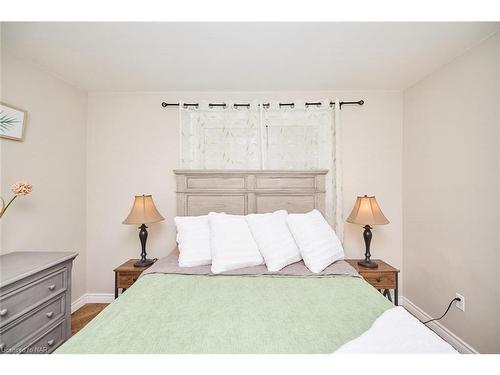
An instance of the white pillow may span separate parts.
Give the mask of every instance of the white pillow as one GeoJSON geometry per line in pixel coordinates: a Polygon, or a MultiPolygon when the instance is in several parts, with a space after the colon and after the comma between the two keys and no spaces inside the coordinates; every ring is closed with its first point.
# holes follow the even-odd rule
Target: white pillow
{"type": "Polygon", "coordinates": [[[210,212],[208,216],[210,231],[210,241],[212,257],[212,262],[211,271],[214,273],[219,273],[231,270],[263,264],[263,259],[253,238],[244,216],[240,215],[230,215],[210,212]]]}
{"type": "Polygon", "coordinates": [[[179,255],[178,262],[180,267],[192,267],[211,264],[210,234],[208,220],[208,215],[202,216],[195,216],[175,217],[174,219],[177,229],[177,239],[179,251],[179,255]]]}
{"type": "Polygon", "coordinates": [[[300,261],[302,258],[296,243],[288,227],[286,220],[288,213],[284,210],[280,210],[273,213],[259,214],[250,214],[246,216],[246,220],[260,252],[264,259],[268,270],[272,272],[278,271],[290,264],[300,261]]]}
{"type": "Polygon", "coordinates": [[[315,210],[304,214],[289,214],[287,220],[290,230],[299,248],[300,252],[305,264],[311,272],[318,273],[324,270],[327,266],[336,261],[344,258],[344,253],[342,245],[335,233],[319,211],[315,210]]]}

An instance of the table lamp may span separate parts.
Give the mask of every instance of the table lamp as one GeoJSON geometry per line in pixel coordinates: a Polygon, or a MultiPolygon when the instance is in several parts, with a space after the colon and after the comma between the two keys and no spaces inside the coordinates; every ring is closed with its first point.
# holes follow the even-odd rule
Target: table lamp
{"type": "Polygon", "coordinates": [[[145,267],[154,263],[155,260],[147,259],[146,248],[146,243],[148,235],[146,224],[158,222],[164,220],[156,208],[151,195],[141,195],[139,196],[135,196],[134,204],[127,218],[123,222],[123,224],[140,225],[139,230],[140,228],[139,236],[142,249],[141,254],[141,258],[138,262],[134,263],[134,267],[145,267]]]}
{"type": "Polygon", "coordinates": [[[365,195],[362,197],[358,196],[353,209],[346,221],[350,223],[363,225],[364,230],[363,235],[365,243],[365,260],[358,262],[358,265],[369,268],[377,268],[378,264],[370,260],[371,255],[370,252],[370,245],[372,237],[371,225],[381,225],[388,224],[389,222],[382,212],[376,200],[375,196],[369,196],[365,195]]]}

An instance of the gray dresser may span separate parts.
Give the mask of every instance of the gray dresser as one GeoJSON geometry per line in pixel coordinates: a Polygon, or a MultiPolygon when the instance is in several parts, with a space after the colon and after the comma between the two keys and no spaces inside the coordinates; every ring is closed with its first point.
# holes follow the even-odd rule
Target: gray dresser
{"type": "Polygon", "coordinates": [[[0,256],[0,353],[50,353],[71,336],[71,275],[72,263],[77,254],[72,252],[14,252],[0,256]]]}

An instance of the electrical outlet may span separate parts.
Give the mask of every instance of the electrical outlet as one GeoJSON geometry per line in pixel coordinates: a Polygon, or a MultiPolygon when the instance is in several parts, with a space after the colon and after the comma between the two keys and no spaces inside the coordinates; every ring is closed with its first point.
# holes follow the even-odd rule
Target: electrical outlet
{"type": "Polygon", "coordinates": [[[458,293],[456,293],[456,297],[461,299],[459,300],[461,301],[455,301],[455,306],[459,309],[463,311],[465,311],[465,298],[461,295],[458,293]]]}

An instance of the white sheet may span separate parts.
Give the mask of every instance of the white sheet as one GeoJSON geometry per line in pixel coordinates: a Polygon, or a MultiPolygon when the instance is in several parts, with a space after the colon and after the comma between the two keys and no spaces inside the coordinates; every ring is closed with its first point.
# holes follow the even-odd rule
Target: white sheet
{"type": "Polygon", "coordinates": [[[334,353],[378,353],[401,354],[405,353],[409,354],[440,353],[457,354],[458,352],[451,346],[409,313],[402,307],[395,307],[384,312],[374,323],[371,328],[355,339],[343,345],[334,353]]]}

